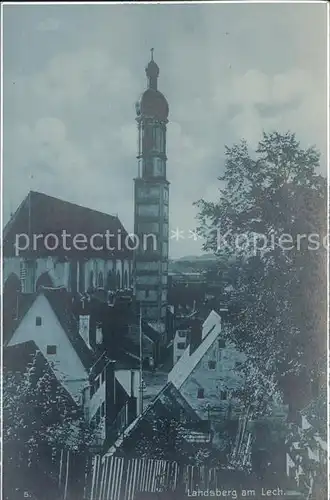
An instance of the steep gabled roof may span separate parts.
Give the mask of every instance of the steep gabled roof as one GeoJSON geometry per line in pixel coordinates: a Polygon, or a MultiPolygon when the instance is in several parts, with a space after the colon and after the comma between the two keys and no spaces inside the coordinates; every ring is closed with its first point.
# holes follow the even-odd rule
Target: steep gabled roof
{"type": "Polygon", "coordinates": [[[16,304],[7,304],[7,298],[5,293],[3,299],[3,339],[5,345],[9,342],[14,332],[17,328],[28,311],[30,309],[36,298],[36,293],[31,293],[29,294],[19,294],[17,298],[16,304]]]}
{"type": "Polygon", "coordinates": [[[48,362],[33,340],[5,347],[3,351],[3,364],[4,372],[10,372],[15,373],[19,377],[23,377],[35,362],[34,370],[29,373],[34,376],[34,383],[36,383],[45,372],[50,378],[53,388],[56,386],[60,392],[61,398],[69,404],[71,409],[75,409],[77,404],[65,387],[59,382],[48,362]]]}
{"type": "Polygon", "coordinates": [[[168,376],[168,382],[171,382],[178,391],[183,384],[216,340],[221,332],[221,317],[213,310],[203,324],[202,337],[202,341],[195,351],[190,354],[190,346],[187,347],[184,353],[177,363],[174,366],[168,376]]]}
{"type": "MultiPolygon", "coordinates": [[[[37,256],[44,255],[69,255],[78,254],[82,257],[96,256],[110,258],[114,256],[130,256],[132,252],[128,250],[125,241],[127,233],[117,216],[107,214],[69,202],[38,192],[31,191],[20,205],[4,229],[3,242],[3,252],[5,257],[15,255],[15,244],[16,234],[28,234],[32,240],[32,234],[39,235],[55,234],[60,237],[64,229],[70,237],[66,245],[72,249],[67,251],[61,244],[54,250],[47,250],[42,239],[38,240],[36,249],[33,249],[33,255],[37,256]],[[103,235],[107,232],[116,236],[110,240],[110,247],[116,247],[114,251],[105,248],[104,251],[93,249],[89,244],[85,250],[80,249],[76,250],[72,247],[72,240],[75,235],[84,234],[90,242],[91,236],[98,233],[103,235]],[[118,246],[118,239],[122,240],[118,246]]],[[[94,241],[98,247],[102,244],[100,238],[94,241]]],[[[23,255],[24,251],[19,252],[23,255]]]]}
{"type": "Polygon", "coordinates": [[[6,331],[7,342],[9,342],[12,336],[28,312],[35,302],[38,296],[42,295],[46,298],[80,359],[86,369],[89,370],[98,358],[92,349],[89,349],[79,333],[78,322],[72,311],[72,306],[71,297],[65,288],[45,288],[41,287],[37,293],[31,294],[20,294],[18,301],[19,306],[17,318],[11,322],[6,331]]]}
{"type": "Polygon", "coordinates": [[[45,296],[57,317],[63,329],[67,335],[72,345],[83,364],[86,369],[89,370],[98,358],[93,350],[89,349],[79,333],[79,327],[78,322],[72,311],[72,303],[70,294],[66,290],[65,288],[41,288],[40,292],[45,296]]]}
{"type": "Polygon", "coordinates": [[[140,429],[146,421],[150,422],[154,422],[159,418],[175,419],[179,420],[183,418],[189,422],[201,423],[202,422],[200,418],[172,383],[168,382],[142,414],[137,417],[125,430],[123,434],[119,437],[114,445],[108,450],[107,454],[112,455],[120,448],[124,440],[128,438],[134,438],[135,435],[139,436],[140,429]]]}

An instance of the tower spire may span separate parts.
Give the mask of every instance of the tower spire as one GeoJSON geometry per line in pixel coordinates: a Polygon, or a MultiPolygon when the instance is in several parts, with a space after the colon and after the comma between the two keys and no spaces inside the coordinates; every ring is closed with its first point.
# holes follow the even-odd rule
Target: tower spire
{"type": "Polygon", "coordinates": [[[154,59],[153,55],[154,51],[154,47],[150,49],[151,55],[151,59],[146,68],[146,73],[148,80],[148,87],[157,90],[157,81],[159,74],[159,68],[154,59]]]}

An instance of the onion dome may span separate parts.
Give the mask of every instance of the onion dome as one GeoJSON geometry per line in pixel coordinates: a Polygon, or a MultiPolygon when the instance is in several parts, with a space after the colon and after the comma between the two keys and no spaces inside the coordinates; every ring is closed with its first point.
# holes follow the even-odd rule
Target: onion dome
{"type": "Polygon", "coordinates": [[[169,110],[168,102],[163,94],[157,90],[157,81],[159,74],[159,67],[153,59],[153,49],[151,49],[151,59],[146,68],[146,73],[148,80],[148,88],[142,95],[136,106],[137,116],[141,115],[154,118],[160,121],[167,121],[169,110]]]}

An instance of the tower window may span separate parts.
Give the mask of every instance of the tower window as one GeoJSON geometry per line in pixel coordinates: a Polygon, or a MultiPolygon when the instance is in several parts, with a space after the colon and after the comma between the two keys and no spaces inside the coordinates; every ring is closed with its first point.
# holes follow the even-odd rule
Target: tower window
{"type": "Polygon", "coordinates": [[[55,345],[47,345],[47,349],[46,351],[48,355],[56,355],[57,350],[57,346],[55,345]]]}
{"type": "Polygon", "coordinates": [[[37,316],[36,319],[36,326],[41,326],[42,324],[42,318],[39,316],[37,316]]]}

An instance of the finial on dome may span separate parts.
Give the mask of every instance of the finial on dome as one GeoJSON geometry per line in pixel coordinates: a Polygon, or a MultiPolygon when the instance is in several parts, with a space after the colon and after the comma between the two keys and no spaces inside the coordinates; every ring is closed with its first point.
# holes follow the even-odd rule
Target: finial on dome
{"type": "Polygon", "coordinates": [[[148,87],[157,90],[157,79],[159,75],[159,68],[157,64],[155,62],[153,57],[154,49],[155,48],[151,48],[150,50],[151,54],[151,59],[146,68],[146,73],[148,80],[148,87]]]}

